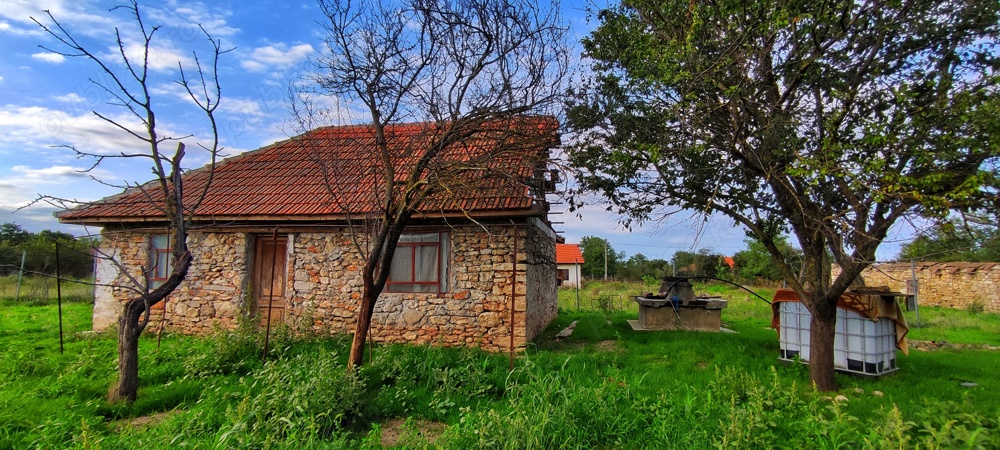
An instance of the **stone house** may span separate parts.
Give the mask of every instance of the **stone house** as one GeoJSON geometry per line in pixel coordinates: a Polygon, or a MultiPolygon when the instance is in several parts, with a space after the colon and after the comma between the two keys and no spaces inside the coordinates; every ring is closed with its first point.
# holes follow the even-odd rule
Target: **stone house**
{"type": "Polygon", "coordinates": [[[581,269],[582,265],[585,261],[580,248],[577,244],[572,244],[556,243],[556,258],[558,278],[562,286],[573,287],[581,286],[581,269]]]}
{"type": "MultiPolygon", "coordinates": [[[[367,125],[326,127],[223,160],[212,171],[202,168],[184,174],[185,196],[199,192],[212,176],[205,198],[195,211],[187,242],[194,260],[186,278],[168,299],[153,308],[151,326],[192,334],[207,334],[218,328],[231,328],[252,317],[319,333],[349,333],[353,331],[362,292],[364,222],[379,206],[376,195],[377,170],[372,151],[375,136],[367,125]]],[[[546,191],[554,186],[545,165],[549,149],[559,144],[554,118],[526,117],[467,137],[454,153],[440,155],[439,161],[470,162],[519,134],[522,147],[491,163],[500,169],[466,177],[463,188],[431,196],[416,210],[397,248],[388,282],[376,306],[371,333],[374,341],[474,346],[497,351],[524,344],[545,328],[557,313],[555,248],[556,236],[547,217],[546,191]]],[[[155,285],[169,275],[170,253],[165,219],[137,188],[57,215],[61,222],[102,227],[101,252],[118,261],[98,260],[95,277],[98,285],[93,317],[95,331],[114,325],[125,301],[136,294],[128,289],[128,277],[155,285]]],[[[436,131],[432,124],[418,123],[389,126],[385,139],[401,157],[413,156],[436,131]]]]}

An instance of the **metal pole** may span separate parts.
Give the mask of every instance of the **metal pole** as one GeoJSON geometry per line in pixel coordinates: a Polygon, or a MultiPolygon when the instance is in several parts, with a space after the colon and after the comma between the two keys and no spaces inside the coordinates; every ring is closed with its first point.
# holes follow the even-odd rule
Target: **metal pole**
{"type": "Polygon", "coordinates": [[[608,275],[608,245],[607,241],[605,241],[604,262],[604,281],[607,281],[608,275]]]}
{"type": "Polygon", "coordinates": [[[514,241],[513,244],[513,257],[511,281],[510,329],[510,345],[509,370],[513,372],[514,366],[514,358],[515,312],[516,299],[517,281],[517,259],[519,235],[516,223],[513,228],[514,241]]]}
{"type": "Polygon", "coordinates": [[[272,237],[272,263],[270,280],[268,308],[265,339],[265,343],[262,356],[262,359],[266,359],[269,343],[269,335],[271,323],[273,303],[274,285],[276,263],[277,241],[277,227],[273,230],[272,237]]]}
{"type": "Polygon", "coordinates": [[[921,327],[919,314],[918,297],[919,288],[916,276],[915,265],[915,260],[911,259],[911,272],[913,291],[914,307],[917,324],[917,328],[921,327]]]}
{"type": "Polygon", "coordinates": [[[22,256],[19,274],[16,288],[15,301],[19,300],[19,295],[22,279],[24,268],[26,257],[26,250],[22,250],[22,256]]]}
{"type": "Polygon", "coordinates": [[[61,355],[64,351],[63,328],[61,293],[61,280],[60,267],[59,246],[59,242],[55,241],[55,266],[57,290],[57,299],[58,309],[59,327],[60,349],[61,355]]]}
{"type": "Polygon", "coordinates": [[[579,312],[580,308],[580,289],[581,279],[580,281],[581,276],[579,262],[578,260],[575,264],[576,291],[576,307],[579,312]]]}

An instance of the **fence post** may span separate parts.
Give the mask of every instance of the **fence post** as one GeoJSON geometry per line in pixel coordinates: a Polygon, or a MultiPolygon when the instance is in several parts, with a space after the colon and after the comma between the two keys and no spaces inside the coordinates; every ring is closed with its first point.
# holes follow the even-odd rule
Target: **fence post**
{"type": "Polygon", "coordinates": [[[58,311],[59,327],[60,349],[60,354],[64,353],[63,324],[61,294],[61,278],[60,267],[59,246],[59,242],[55,241],[55,269],[57,289],[57,297],[58,311]]]}
{"type": "Polygon", "coordinates": [[[911,274],[913,290],[912,294],[914,301],[914,308],[917,324],[917,328],[920,328],[921,326],[919,314],[919,308],[918,295],[919,289],[916,275],[915,266],[915,260],[911,259],[911,274]]]}
{"type": "Polygon", "coordinates": [[[25,264],[26,256],[26,250],[22,250],[22,255],[20,268],[17,281],[15,297],[15,301],[19,300],[19,295],[22,279],[25,264]]]}

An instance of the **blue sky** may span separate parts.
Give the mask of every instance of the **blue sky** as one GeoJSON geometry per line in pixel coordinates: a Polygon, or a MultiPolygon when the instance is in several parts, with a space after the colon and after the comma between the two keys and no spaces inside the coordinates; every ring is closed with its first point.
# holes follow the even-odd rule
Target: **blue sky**
{"type": "MultiPolygon", "coordinates": [[[[80,58],[66,58],[44,51],[39,45],[57,48],[57,43],[30,20],[30,16],[48,24],[43,8],[48,10],[96,53],[112,53],[116,25],[126,36],[134,25],[124,14],[107,12],[110,7],[122,3],[93,0],[1,0],[0,9],[0,111],[0,222],[16,222],[27,230],[58,229],[77,235],[98,232],[77,226],[60,225],[51,215],[55,208],[44,203],[16,211],[40,194],[89,201],[120,192],[94,180],[92,176],[109,183],[142,182],[151,177],[148,167],[135,161],[108,161],[89,173],[82,172],[91,165],[63,146],[74,145],[81,150],[104,153],[135,147],[137,143],[92,114],[94,108],[126,121],[121,110],[107,106],[108,96],[87,79],[100,76],[92,64],[80,58]]],[[[223,97],[218,114],[225,153],[230,155],[260,147],[298,133],[286,105],[287,85],[298,77],[321,46],[320,12],[314,1],[229,1],[196,2],[168,0],[139,4],[148,25],[163,25],[154,44],[152,87],[162,129],[176,136],[193,134],[192,142],[207,135],[191,106],[176,84],[178,59],[191,68],[191,49],[207,56],[197,24],[201,24],[233,52],[224,55],[219,66],[223,97]]],[[[700,227],[698,218],[690,214],[626,230],[598,204],[574,213],[556,214],[551,217],[568,242],[578,242],[582,236],[594,235],[606,238],[619,250],[629,254],[642,253],[648,257],[668,259],[674,251],[707,248],[728,255],[744,248],[744,232],[726,219],[714,219],[700,227]]],[[[571,29],[570,36],[575,43],[593,26],[587,22],[585,2],[563,3],[563,15],[571,29]]],[[[899,241],[909,238],[907,232],[895,232],[879,253],[879,259],[893,258],[898,253],[899,241]]],[[[189,150],[188,167],[202,166],[206,155],[189,150]]]]}

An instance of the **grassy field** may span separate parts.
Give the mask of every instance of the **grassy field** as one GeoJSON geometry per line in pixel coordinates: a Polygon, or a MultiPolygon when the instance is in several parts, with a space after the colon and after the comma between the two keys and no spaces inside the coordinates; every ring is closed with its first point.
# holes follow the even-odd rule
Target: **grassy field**
{"type": "MultiPolygon", "coordinates": [[[[900,372],[877,381],[838,375],[839,393],[818,395],[809,387],[807,367],[778,365],[776,332],[769,328],[770,305],[747,294],[715,286],[698,286],[696,290],[719,292],[731,301],[722,318],[735,333],[633,332],[625,320],[635,319],[634,303],[626,297],[655,287],[617,283],[591,283],[581,291],[581,308],[577,310],[575,290],[560,290],[560,317],[517,359],[514,371],[508,371],[507,357],[473,350],[376,345],[372,362],[354,377],[344,374],[348,340],[292,335],[282,329],[272,338],[269,358],[261,360],[261,336],[248,328],[205,338],[164,335],[158,347],[154,332],[141,342],[139,401],[130,406],[106,404],[102,396],[114,377],[115,341],[113,335],[89,333],[89,303],[77,301],[64,304],[65,351],[60,355],[56,306],[50,303],[0,301],[0,448],[379,448],[383,446],[409,448],[1000,448],[1000,351],[955,348],[899,356],[900,372]],[[571,338],[556,341],[552,337],[573,321],[579,321],[571,338]]],[[[996,345],[1000,322],[991,314],[921,308],[921,325],[910,333],[918,339],[996,345]]]]}

